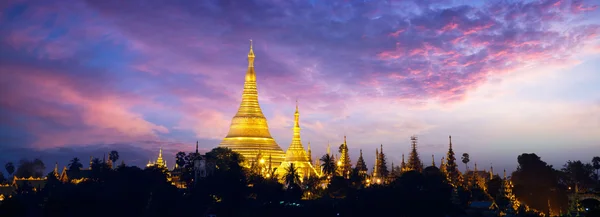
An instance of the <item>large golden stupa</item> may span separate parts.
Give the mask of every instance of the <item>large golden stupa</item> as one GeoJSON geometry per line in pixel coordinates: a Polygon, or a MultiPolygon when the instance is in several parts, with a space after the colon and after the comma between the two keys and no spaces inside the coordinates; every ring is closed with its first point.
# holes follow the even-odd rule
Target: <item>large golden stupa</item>
{"type": "Polygon", "coordinates": [[[269,131],[267,121],[260,107],[258,100],[258,95],[256,79],[256,74],[254,68],[254,60],[255,56],[252,47],[252,42],[251,40],[250,49],[248,56],[248,68],[245,76],[245,80],[241,103],[237,113],[232,120],[228,134],[219,145],[219,147],[225,147],[230,149],[243,155],[248,166],[255,162],[259,153],[265,158],[271,158],[272,168],[278,167],[285,158],[285,154],[283,151],[272,137],[269,131]]]}
{"type": "Polygon", "coordinates": [[[315,169],[310,161],[308,156],[302,144],[300,135],[299,116],[298,106],[296,103],[296,110],[294,115],[294,119],[293,136],[292,141],[289,147],[286,152],[285,160],[279,167],[276,172],[280,177],[284,177],[291,163],[297,169],[300,176],[302,178],[314,176],[319,176],[316,169],[315,169]]]}

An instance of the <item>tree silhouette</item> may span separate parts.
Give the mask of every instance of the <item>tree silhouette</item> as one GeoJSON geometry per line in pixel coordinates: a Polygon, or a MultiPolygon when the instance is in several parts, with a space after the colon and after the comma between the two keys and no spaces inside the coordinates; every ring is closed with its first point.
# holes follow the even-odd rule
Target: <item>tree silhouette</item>
{"type": "Polygon", "coordinates": [[[598,172],[600,169],[600,156],[595,156],[594,158],[593,156],[592,163],[593,167],[596,171],[596,178],[597,180],[600,179],[600,176],[598,172]]]}
{"type": "Polygon", "coordinates": [[[69,170],[74,171],[78,171],[84,166],[81,163],[79,158],[75,157],[76,158],[73,158],[70,162],[68,166],[69,166],[69,170]]]}
{"type": "Polygon", "coordinates": [[[109,154],[109,158],[111,161],[113,166],[114,166],[119,158],[119,154],[116,150],[112,150],[109,154]]]}
{"type": "Polygon", "coordinates": [[[468,153],[463,153],[461,159],[463,164],[464,162],[465,166],[465,175],[468,170],[468,164],[470,161],[470,157],[468,153]]]}
{"type": "Polygon", "coordinates": [[[22,159],[19,163],[19,165],[14,174],[15,177],[42,177],[44,176],[45,166],[43,162],[39,159],[38,160],[37,158],[32,161],[26,160],[27,159],[22,159]]]}
{"type": "Polygon", "coordinates": [[[284,176],[284,182],[288,185],[300,183],[300,176],[297,169],[292,162],[286,169],[286,172],[284,176]]]}
{"type": "Polygon", "coordinates": [[[322,165],[321,165],[323,173],[327,176],[329,177],[335,174],[336,169],[336,165],[334,161],[332,156],[328,154],[326,154],[321,157],[321,159],[322,165]]]}
{"type": "Polygon", "coordinates": [[[185,164],[185,156],[186,156],[185,152],[178,152],[176,155],[176,164],[177,164],[179,168],[183,168],[185,164]]]}
{"type": "Polygon", "coordinates": [[[3,173],[0,171],[0,184],[1,184],[7,181],[6,180],[6,179],[3,173]]]}
{"type": "MultiPolygon", "coordinates": [[[[548,200],[554,200],[568,197],[560,191],[551,191],[548,189],[559,189],[557,174],[554,169],[535,154],[528,154],[526,153],[518,156],[518,165],[517,170],[512,173],[511,179],[513,183],[515,196],[522,202],[526,204],[530,207],[539,210],[548,210],[548,200]]],[[[567,204],[562,204],[561,207],[567,208],[567,204]]]]}
{"type": "Polygon", "coordinates": [[[13,176],[12,175],[15,171],[15,167],[13,163],[11,162],[9,162],[5,164],[5,168],[8,173],[9,176],[13,176]]]}
{"type": "Polygon", "coordinates": [[[567,185],[573,187],[577,184],[581,188],[592,188],[596,182],[593,178],[593,169],[594,169],[592,165],[588,163],[585,164],[580,161],[568,161],[561,170],[568,177],[567,181],[567,185]]]}

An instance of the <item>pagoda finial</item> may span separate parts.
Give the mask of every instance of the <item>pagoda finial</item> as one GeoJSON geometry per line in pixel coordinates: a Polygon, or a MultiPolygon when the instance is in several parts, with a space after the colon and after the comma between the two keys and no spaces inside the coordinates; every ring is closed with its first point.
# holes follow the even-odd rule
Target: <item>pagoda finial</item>
{"type": "Polygon", "coordinates": [[[451,134],[449,137],[449,148],[452,149],[452,145],[451,134]]]}
{"type": "Polygon", "coordinates": [[[198,154],[198,146],[199,142],[197,140],[196,145],[196,149],[195,153],[198,154]]]}
{"type": "Polygon", "coordinates": [[[405,161],[404,152],[402,155],[402,162],[405,163],[405,161]]]}
{"type": "Polygon", "coordinates": [[[248,54],[248,60],[249,64],[248,67],[254,67],[253,62],[254,64],[255,53],[254,55],[253,48],[253,42],[251,38],[250,40],[250,50],[248,54]]]}
{"type": "Polygon", "coordinates": [[[432,156],[432,166],[435,166],[435,159],[433,153],[432,156]]]}
{"type": "Polygon", "coordinates": [[[383,148],[381,143],[380,146],[380,153],[383,153],[383,148]]]}
{"type": "Polygon", "coordinates": [[[330,155],[331,153],[330,147],[330,143],[328,140],[327,150],[327,154],[330,155]]]}
{"type": "Polygon", "coordinates": [[[506,169],[504,169],[504,179],[505,181],[507,177],[506,176],[506,169]]]}

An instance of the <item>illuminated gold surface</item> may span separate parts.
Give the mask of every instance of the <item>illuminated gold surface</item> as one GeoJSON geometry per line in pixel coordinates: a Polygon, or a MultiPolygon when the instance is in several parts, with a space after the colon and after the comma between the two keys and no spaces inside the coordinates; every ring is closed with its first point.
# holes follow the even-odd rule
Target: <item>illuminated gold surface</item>
{"type": "Polygon", "coordinates": [[[292,162],[297,169],[299,173],[300,177],[318,176],[317,170],[312,165],[306,152],[303,147],[301,140],[300,134],[299,117],[298,105],[296,105],[296,109],[294,117],[293,138],[291,143],[285,154],[285,161],[278,167],[277,172],[281,178],[283,177],[287,171],[286,168],[289,168],[292,162]]]}
{"type": "Polygon", "coordinates": [[[159,154],[157,160],[154,162],[149,161],[146,167],[150,167],[155,166],[162,168],[167,168],[167,166],[166,161],[163,160],[162,155],[162,146],[159,151],[159,154]]]}
{"type": "MultiPolygon", "coordinates": [[[[255,56],[251,44],[248,56],[248,68],[245,76],[245,80],[241,103],[237,113],[232,120],[228,134],[218,146],[229,148],[245,157],[246,161],[253,161],[261,149],[262,154],[272,156],[272,162],[274,167],[278,167],[285,158],[285,154],[283,151],[272,137],[269,131],[267,121],[260,107],[258,100],[258,94],[256,80],[256,74],[254,68],[254,60],[255,56]]],[[[252,162],[247,162],[247,165],[251,165],[252,162]]]]}

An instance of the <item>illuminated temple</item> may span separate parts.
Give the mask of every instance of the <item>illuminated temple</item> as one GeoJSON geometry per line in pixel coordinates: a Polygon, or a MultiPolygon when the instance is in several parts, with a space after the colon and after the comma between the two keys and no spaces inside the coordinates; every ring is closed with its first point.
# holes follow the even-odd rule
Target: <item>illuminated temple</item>
{"type": "Polygon", "coordinates": [[[294,115],[294,119],[293,136],[292,141],[289,147],[286,152],[285,160],[279,167],[276,171],[280,178],[284,176],[291,164],[292,164],[296,167],[301,178],[314,176],[318,176],[317,170],[313,166],[310,161],[308,156],[301,142],[299,120],[299,115],[298,106],[296,103],[296,110],[294,115]]]}
{"type": "Polygon", "coordinates": [[[247,161],[248,165],[254,163],[259,153],[263,156],[270,157],[272,164],[278,166],[284,161],[286,157],[283,151],[272,137],[268,128],[267,121],[260,107],[258,100],[258,93],[256,79],[256,74],[254,68],[254,60],[255,56],[252,47],[251,42],[248,57],[248,68],[245,77],[244,87],[242,97],[242,101],[237,113],[233,118],[227,135],[219,145],[219,147],[224,147],[229,148],[236,152],[240,153],[247,161]]]}
{"type": "Polygon", "coordinates": [[[167,164],[165,160],[163,160],[162,155],[162,146],[159,151],[159,154],[157,160],[153,162],[151,161],[150,160],[146,166],[146,167],[150,167],[154,166],[163,168],[167,168],[167,164]]]}

